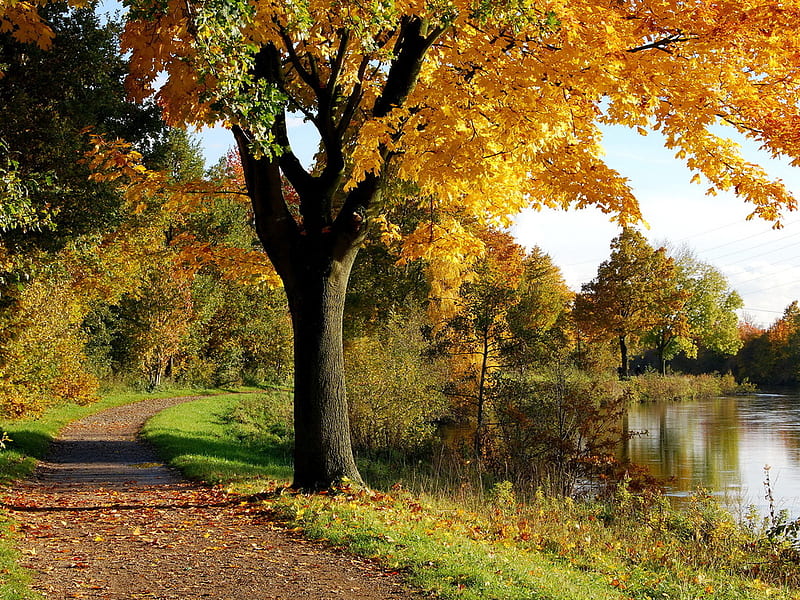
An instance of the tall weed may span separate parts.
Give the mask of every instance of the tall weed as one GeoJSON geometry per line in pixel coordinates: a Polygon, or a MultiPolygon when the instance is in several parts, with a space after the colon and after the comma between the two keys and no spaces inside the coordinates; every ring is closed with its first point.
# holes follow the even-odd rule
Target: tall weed
{"type": "Polygon", "coordinates": [[[671,375],[665,375],[649,372],[632,378],[622,384],[628,392],[632,401],[641,402],[665,402],[688,401],[754,391],[754,386],[746,382],[742,383],[737,383],[731,374],[671,375]]]}

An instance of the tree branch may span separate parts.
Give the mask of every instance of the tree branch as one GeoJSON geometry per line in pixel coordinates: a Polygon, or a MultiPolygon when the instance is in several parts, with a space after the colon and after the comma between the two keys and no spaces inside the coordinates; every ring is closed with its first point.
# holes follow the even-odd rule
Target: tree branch
{"type": "Polygon", "coordinates": [[[232,129],[240,154],[246,183],[254,212],[256,231],[277,271],[283,277],[288,271],[292,256],[292,250],[297,247],[299,228],[284,199],[282,190],[280,169],[277,161],[273,158],[254,158],[250,150],[250,139],[246,132],[236,124],[232,129]]]}
{"type": "Polygon", "coordinates": [[[386,116],[394,107],[402,105],[409,96],[417,82],[426,53],[433,44],[446,30],[445,26],[435,27],[426,35],[427,22],[419,17],[405,17],[396,46],[396,57],[392,62],[383,91],[377,99],[373,108],[373,116],[379,118],[386,116]]]}
{"type": "Polygon", "coordinates": [[[669,46],[676,44],[698,39],[700,36],[689,34],[685,34],[679,31],[663,38],[637,47],[631,48],[626,51],[629,53],[634,53],[652,49],[656,49],[671,54],[672,50],[669,46]]]}

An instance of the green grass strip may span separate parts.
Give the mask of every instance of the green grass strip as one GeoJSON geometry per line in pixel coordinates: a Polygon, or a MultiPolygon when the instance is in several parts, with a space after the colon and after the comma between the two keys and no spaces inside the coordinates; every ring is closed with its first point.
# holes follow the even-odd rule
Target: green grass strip
{"type": "Polygon", "coordinates": [[[0,512],[0,600],[41,600],[42,596],[32,591],[30,587],[32,579],[28,571],[20,566],[19,560],[22,555],[15,549],[17,540],[14,522],[0,512]]]}
{"type": "Polygon", "coordinates": [[[310,537],[327,541],[361,555],[379,559],[388,568],[404,572],[410,585],[442,598],[470,600],[621,600],[628,597],[613,586],[611,580],[602,574],[578,570],[567,560],[554,559],[541,553],[522,551],[514,545],[495,540],[469,519],[469,512],[449,513],[434,505],[422,504],[412,496],[403,493],[389,495],[366,492],[349,495],[315,496],[283,496],[273,503],[276,512],[290,523],[302,528],[310,537]]]}
{"type": "Polygon", "coordinates": [[[290,457],[285,450],[247,442],[236,435],[227,424],[228,415],[238,404],[263,394],[238,394],[234,396],[206,398],[166,409],[149,420],[142,431],[143,436],[157,446],[163,459],[183,472],[185,476],[212,484],[225,484],[234,485],[239,493],[257,492],[265,488],[274,488],[277,482],[286,483],[292,476],[290,457]]]}

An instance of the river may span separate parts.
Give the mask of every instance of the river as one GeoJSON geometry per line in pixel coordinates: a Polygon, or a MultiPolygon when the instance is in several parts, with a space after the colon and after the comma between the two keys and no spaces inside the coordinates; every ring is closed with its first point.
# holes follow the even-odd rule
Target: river
{"type": "Polygon", "coordinates": [[[632,405],[624,422],[627,430],[633,432],[647,432],[630,438],[623,452],[631,462],[647,466],[653,475],[666,480],[666,494],[679,498],[688,496],[701,487],[720,497],[735,512],[740,508],[755,504],[763,515],[768,511],[769,504],[765,497],[765,464],[770,466],[769,474],[776,510],[787,509],[795,517],[800,515],[800,394],[756,394],[679,403],[651,403],[632,405]]]}

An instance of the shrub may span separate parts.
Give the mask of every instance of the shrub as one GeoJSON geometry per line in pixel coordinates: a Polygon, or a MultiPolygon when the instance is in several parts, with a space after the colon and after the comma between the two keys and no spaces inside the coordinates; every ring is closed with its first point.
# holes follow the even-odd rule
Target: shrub
{"type": "Polygon", "coordinates": [[[650,372],[634,377],[623,383],[633,401],[644,402],[687,401],[753,391],[754,386],[746,382],[741,384],[737,383],[732,375],[707,374],[697,375],[662,375],[650,372]]]}
{"type": "Polygon", "coordinates": [[[499,418],[495,456],[495,469],[507,471],[518,481],[532,488],[544,486],[558,493],[569,495],[577,490],[576,486],[599,471],[604,471],[615,462],[612,457],[623,434],[621,420],[626,400],[615,381],[588,377],[573,367],[557,362],[547,370],[534,375],[521,375],[503,378],[498,385],[497,411],[499,418]]]}
{"type": "Polygon", "coordinates": [[[86,337],[81,327],[85,309],[80,299],[69,286],[56,280],[32,282],[20,291],[15,300],[0,313],[0,415],[18,417],[28,413],[37,413],[50,405],[65,402],[87,403],[96,399],[98,384],[96,377],[88,373],[83,349],[86,337]]]}
{"type": "Polygon", "coordinates": [[[444,369],[438,362],[425,358],[422,354],[427,345],[421,331],[424,316],[420,310],[410,309],[391,316],[387,324],[373,336],[362,336],[348,342],[345,355],[351,427],[354,445],[358,449],[373,452],[397,451],[403,453],[412,453],[430,444],[434,438],[437,420],[445,414],[447,406],[444,396],[436,390],[443,388],[444,369]]]}

